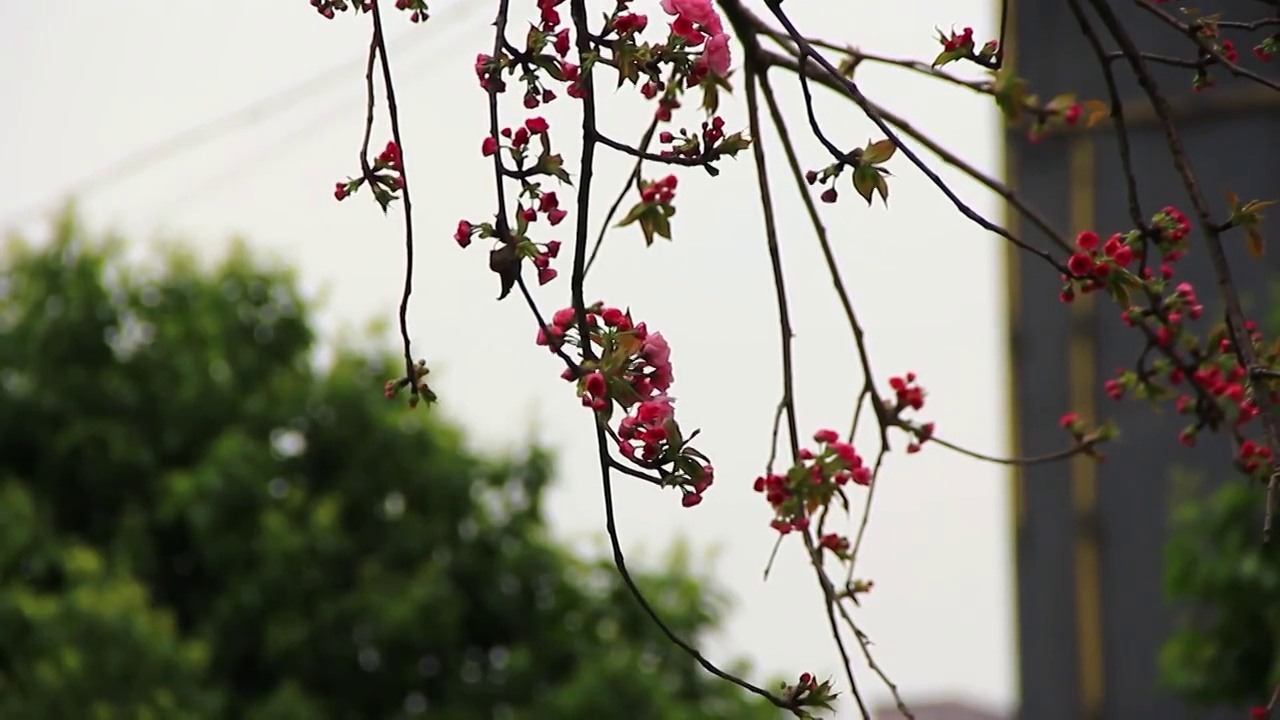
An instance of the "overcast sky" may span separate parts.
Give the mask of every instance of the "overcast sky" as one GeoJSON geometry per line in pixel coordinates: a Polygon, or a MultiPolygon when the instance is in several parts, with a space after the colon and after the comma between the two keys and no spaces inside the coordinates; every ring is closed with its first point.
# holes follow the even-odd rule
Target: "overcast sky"
{"type": "MultiPolygon", "coordinates": [[[[287,99],[201,144],[86,190],[80,209],[95,230],[118,229],[144,258],[150,240],[181,238],[214,258],[233,235],[298,266],[309,293],[328,292],[320,317],[327,333],[394,318],[403,263],[398,215],[386,219],[367,196],[339,204],[331,197],[333,183],[358,170],[368,26],[364,17],[319,18],[304,1],[221,0],[217,2],[76,1],[8,3],[0,34],[5,130],[0,136],[0,222],[41,236],[41,215],[93,173],[170,136],[283,92],[333,67],[328,86],[287,99]]],[[[715,550],[714,574],[737,598],[726,632],[704,648],[714,660],[746,653],[766,673],[839,672],[816,585],[796,543],[787,543],[767,584],[760,575],[774,540],[767,505],[749,488],[767,460],[771,416],[779,396],[776,313],[750,152],[712,179],[694,170],[682,172],[673,240],[646,249],[634,228],[613,232],[588,282],[588,297],[626,306],[672,342],[678,412],[685,428],[702,427],[701,447],[715,462],[718,482],[699,508],[681,509],[677,493],[619,479],[616,494],[622,541],[637,564],[683,536],[704,552],[715,550]]],[[[475,54],[491,45],[489,3],[436,0],[433,22],[415,27],[389,11],[388,26],[420,241],[411,325],[416,354],[430,361],[442,412],[466,427],[477,447],[506,449],[534,436],[559,450],[561,477],[548,503],[555,530],[584,553],[597,552],[604,522],[590,420],[559,375],[557,361],[532,343],[535,322],[517,298],[499,304],[483,245],[461,251],[450,238],[459,217],[480,218],[493,211],[491,169],[477,150],[486,131],[486,106],[471,69],[475,54]]],[[[856,615],[909,703],[947,694],[1010,708],[1016,702],[1010,518],[1006,471],[929,447],[919,455],[892,455],[883,472],[859,573],[877,584],[856,615]]],[[[1007,377],[1001,241],[969,223],[900,155],[892,161],[891,208],[867,207],[853,196],[822,211],[868,336],[882,389],[889,375],[914,370],[930,392],[925,415],[946,439],[989,453],[1005,453],[1007,377]]],[[[777,192],[795,323],[801,429],[846,428],[861,379],[852,343],[795,190],[777,192]]],[[[980,39],[996,35],[995,9],[978,0],[827,3],[796,0],[786,5],[800,29],[881,53],[930,59],[937,53],[934,26],[972,25],[980,39]]],[[[989,173],[1000,172],[997,114],[988,102],[898,70],[860,68],[862,89],[989,173]]],[[[857,111],[831,95],[818,104],[828,131],[840,144],[863,143],[875,133],[857,111]]],[[[604,87],[601,122],[614,139],[639,138],[646,111],[604,87]]],[[[807,166],[821,167],[827,158],[804,131],[803,106],[793,77],[776,76],[807,166]]],[[[616,194],[631,162],[607,150],[598,167],[598,219],[616,194]]],[[[574,155],[572,104],[556,102],[544,114],[572,167],[574,155]]],[[[978,211],[999,219],[999,204],[980,187],[942,172],[978,211]]],[[[546,313],[568,304],[568,259],[562,259],[564,279],[534,291],[546,313]]],[[[731,129],[746,126],[740,95],[722,109],[731,129]]],[[[775,178],[787,172],[778,144],[767,142],[775,178]]],[[[884,693],[864,669],[862,689],[877,701],[884,693]]],[[[384,124],[375,130],[375,146],[390,137],[384,124]]],[[[700,120],[692,102],[684,122],[700,120]]]]}

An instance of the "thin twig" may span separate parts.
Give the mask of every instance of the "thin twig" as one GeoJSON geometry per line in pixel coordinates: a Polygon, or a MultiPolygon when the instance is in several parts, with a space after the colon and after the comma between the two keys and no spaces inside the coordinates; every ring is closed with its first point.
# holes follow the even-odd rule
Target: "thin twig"
{"type": "MultiPolygon", "coordinates": [[[[591,343],[584,296],[591,195],[594,173],[594,154],[599,137],[596,120],[593,68],[587,61],[592,52],[590,31],[587,22],[586,0],[570,0],[570,13],[576,36],[576,45],[582,70],[578,82],[582,92],[582,143],[578,179],[577,206],[571,291],[584,361],[595,359],[591,343]]],[[[615,565],[629,592],[663,634],[674,644],[696,661],[709,673],[767,700],[777,707],[790,710],[795,709],[795,701],[789,701],[721,669],[709,661],[694,647],[678,636],[662,619],[647,600],[628,571],[617,528],[612,488],[611,462],[605,425],[596,419],[597,450],[606,518],[606,531],[612,550],[615,565]]],[[[503,33],[505,28],[499,27],[498,32],[503,33]]]]}
{"type": "MultiPolygon", "coordinates": [[[[638,157],[618,195],[610,207],[600,226],[599,232],[584,269],[584,274],[588,273],[593,265],[602,246],[603,242],[611,223],[631,189],[637,186],[641,178],[641,172],[644,161],[644,157],[638,157]]],[[[642,151],[649,147],[659,122],[655,116],[644,134],[639,145],[642,151]]]]}
{"type": "MultiPolygon", "coordinates": [[[[401,193],[404,223],[405,268],[401,299],[398,310],[398,318],[407,376],[414,377],[414,364],[408,327],[408,311],[413,282],[415,245],[413,231],[413,216],[407,167],[395,92],[382,24],[379,0],[372,0],[373,33],[381,67],[393,140],[399,152],[400,189],[401,193]]],[[[417,383],[410,383],[411,392],[418,393],[417,383]]],[[[364,150],[367,154],[368,135],[366,134],[364,150]]],[[[362,152],[362,157],[367,165],[367,156],[362,152]]]]}
{"type": "Polygon", "coordinates": [[[928,441],[970,458],[999,465],[1014,466],[1031,466],[1061,461],[1092,450],[1096,443],[1082,443],[1061,451],[1038,456],[1024,457],[1003,457],[990,455],[965,448],[935,436],[931,436],[928,441]]]}
{"type": "Polygon", "coordinates": [[[1035,247],[979,214],[967,204],[909,147],[902,140],[870,103],[854,81],[843,76],[836,67],[811,45],[781,8],[779,0],[766,0],[766,4],[800,49],[802,54],[801,68],[805,59],[813,59],[844,91],[895,147],[945,195],[962,215],[981,227],[1004,238],[1023,250],[1042,259],[1064,274],[1072,275],[1067,268],[1045,251],[1035,247]]]}

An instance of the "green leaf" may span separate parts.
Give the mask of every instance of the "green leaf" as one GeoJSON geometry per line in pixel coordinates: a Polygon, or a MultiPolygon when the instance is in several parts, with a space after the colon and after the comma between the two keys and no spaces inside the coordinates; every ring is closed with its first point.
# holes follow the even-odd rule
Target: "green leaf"
{"type": "Polygon", "coordinates": [[[879,164],[887,161],[892,158],[896,151],[896,145],[890,139],[886,139],[876,142],[869,142],[864,150],[861,158],[863,162],[871,164],[879,164]]]}
{"type": "Polygon", "coordinates": [[[534,57],[534,63],[554,79],[559,82],[564,82],[565,78],[561,69],[560,63],[554,56],[547,54],[542,54],[534,57]]]}
{"type": "Polygon", "coordinates": [[[751,138],[741,131],[732,134],[724,138],[715,148],[720,154],[735,157],[738,153],[751,146],[751,138]]]}
{"type": "MultiPolygon", "coordinates": [[[[705,81],[702,84],[703,96],[701,104],[702,109],[710,115],[714,115],[718,111],[719,103],[719,89],[714,81],[709,82],[705,81]]],[[[708,73],[708,75],[714,75],[714,73],[708,73]]]]}
{"type": "Polygon", "coordinates": [[[646,212],[639,217],[639,225],[642,231],[644,238],[646,247],[652,246],[653,242],[654,229],[653,224],[653,214],[646,212]]]}
{"type": "Polygon", "coordinates": [[[873,167],[865,165],[856,169],[852,176],[853,185],[856,191],[870,204],[872,200],[872,196],[876,189],[878,175],[873,167]]]}
{"type": "Polygon", "coordinates": [[[1047,103],[1045,107],[1048,110],[1054,112],[1062,112],[1076,104],[1076,98],[1075,94],[1069,93],[1058,95],[1047,103]]]}
{"type": "Polygon", "coordinates": [[[528,227],[528,223],[522,211],[523,207],[522,204],[518,203],[516,209],[516,225],[514,235],[518,237],[523,237],[526,235],[528,227]]]}
{"type": "Polygon", "coordinates": [[[563,157],[559,154],[551,154],[547,153],[540,157],[538,164],[534,168],[535,172],[547,174],[555,177],[563,183],[571,185],[570,177],[563,167],[563,157]]]}
{"type": "Polygon", "coordinates": [[[522,259],[516,243],[506,243],[490,252],[489,261],[490,269],[500,276],[500,293],[497,299],[501,300],[508,296],[513,288],[520,273],[522,259]]]}
{"type": "Polygon", "coordinates": [[[615,227],[624,227],[633,223],[640,219],[649,205],[645,203],[641,202],[634,205],[622,219],[616,223],[615,227]]]}
{"type": "Polygon", "coordinates": [[[546,35],[542,32],[534,25],[530,25],[526,38],[526,46],[531,53],[537,53],[541,51],[546,43],[546,35]]]}
{"type": "Polygon", "coordinates": [[[996,74],[992,90],[995,100],[1009,122],[1015,124],[1021,120],[1024,110],[1024,105],[1028,99],[1027,92],[1027,82],[1013,73],[1007,66],[996,74]]]}
{"type": "Polygon", "coordinates": [[[659,209],[658,212],[653,213],[652,227],[655,234],[668,240],[672,239],[669,219],[668,215],[659,209]]]}
{"type": "Polygon", "coordinates": [[[876,176],[876,189],[881,197],[884,204],[887,208],[888,190],[887,182],[883,173],[877,171],[876,176]]]}
{"type": "Polygon", "coordinates": [[[1127,289],[1123,283],[1119,282],[1109,284],[1109,289],[1112,296],[1121,308],[1127,310],[1131,305],[1131,300],[1127,289]]]}
{"type": "Polygon", "coordinates": [[[960,48],[955,50],[941,52],[935,59],[932,64],[932,68],[939,68],[953,62],[966,57],[968,53],[967,49],[960,48]]]}

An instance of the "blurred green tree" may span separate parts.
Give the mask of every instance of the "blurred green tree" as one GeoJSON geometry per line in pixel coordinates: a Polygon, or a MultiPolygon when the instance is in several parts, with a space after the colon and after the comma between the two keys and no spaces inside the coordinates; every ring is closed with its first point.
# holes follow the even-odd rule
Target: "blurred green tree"
{"type": "Polygon", "coordinates": [[[1257,689],[1275,685],[1280,676],[1280,545],[1260,543],[1259,524],[1265,505],[1265,491],[1244,482],[1233,482],[1205,497],[1189,490],[1175,505],[1172,530],[1166,548],[1166,588],[1170,599],[1186,604],[1186,616],[1162,649],[1161,664],[1165,682],[1188,701],[1200,706],[1245,706],[1261,704],[1257,689]]]}
{"type": "MultiPolygon", "coordinates": [[[[482,457],[464,448],[460,433],[431,413],[384,401],[379,387],[397,366],[390,357],[341,349],[326,369],[316,366],[310,312],[290,272],[261,264],[239,245],[215,268],[203,268],[190,253],[170,248],[150,270],[126,262],[120,242],[88,238],[68,214],[41,248],[10,238],[0,274],[0,719],[223,718],[266,720],[379,719],[425,715],[440,720],[622,717],[661,720],[777,717],[776,711],[711,677],[661,635],[628,594],[609,562],[578,559],[550,537],[541,507],[552,464],[537,447],[515,457],[482,457]]],[[[693,641],[715,627],[725,599],[676,552],[661,573],[639,573],[638,582],[673,629],[693,641]]]]}
{"type": "MultiPolygon", "coordinates": [[[[1176,473],[1170,530],[1165,549],[1165,587],[1168,598],[1183,608],[1182,618],[1161,651],[1160,664],[1163,683],[1190,703],[1201,707],[1222,706],[1245,707],[1263,705],[1268,698],[1258,697],[1258,689],[1280,684],[1280,543],[1261,544],[1260,522],[1267,502],[1265,489],[1242,481],[1232,481],[1206,494],[1202,478],[1176,473]]],[[[1276,282],[1261,304],[1251,297],[1242,298],[1248,309],[1261,316],[1272,334],[1280,332],[1280,282],[1276,282]]]]}

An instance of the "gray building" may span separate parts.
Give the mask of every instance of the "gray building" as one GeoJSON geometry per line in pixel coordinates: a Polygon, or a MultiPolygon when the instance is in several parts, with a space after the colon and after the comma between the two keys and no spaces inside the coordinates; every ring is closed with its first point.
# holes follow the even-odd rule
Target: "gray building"
{"type": "MultiPolygon", "coordinates": [[[[954,702],[912,703],[910,709],[915,720],[1010,720],[1009,716],[966,703],[954,702]]],[[[885,705],[872,709],[871,714],[873,720],[903,720],[904,716],[894,705],[885,705]]]]}
{"type": "MultiPolygon", "coordinates": [[[[1066,306],[1057,299],[1060,278],[1047,263],[1010,251],[1007,278],[1011,315],[1013,448],[1022,456],[1060,451],[1068,441],[1056,421],[1068,409],[1100,421],[1112,417],[1122,425],[1123,440],[1107,448],[1103,465],[1086,459],[1021,469],[1014,478],[1021,711],[1023,720],[1240,718],[1240,710],[1211,714],[1185,707],[1159,686],[1157,654],[1177,615],[1162,592],[1163,548],[1169,512],[1171,468],[1197,470],[1206,481],[1221,481],[1229,471],[1226,444],[1202,441],[1194,451],[1180,447],[1174,438],[1184,422],[1172,412],[1156,415],[1141,401],[1112,402],[1102,393],[1102,383],[1120,367],[1133,367],[1142,344],[1108,297],[1085,298],[1066,306]]],[[[1280,93],[1214,73],[1219,86],[1204,94],[1191,91],[1191,70],[1160,68],[1162,88],[1173,100],[1181,132],[1208,198],[1221,212],[1228,187],[1242,197],[1274,198],[1280,193],[1280,93]]],[[[1093,129],[1080,129],[1029,142],[1024,129],[1007,134],[1007,177],[1018,193],[1070,237],[1087,228],[1106,235],[1129,228],[1125,189],[1113,129],[1103,122],[1093,129]]],[[[1106,99],[1104,79],[1066,0],[1014,0],[1011,49],[1017,71],[1043,99],[1074,91],[1082,98],[1106,99]]],[[[1122,78],[1144,215],[1171,204],[1192,215],[1155,117],[1122,61],[1114,65],[1122,78]]],[[[1130,3],[1111,1],[1144,51],[1194,59],[1188,41],[1130,3]]],[[[1278,267],[1276,247],[1260,262],[1248,256],[1239,237],[1228,250],[1240,285],[1259,302],[1278,267]]],[[[1198,235],[1181,271],[1200,288],[1207,318],[1221,317],[1221,303],[1198,235]]],[[[1237,21],[1261,16],[1267,6],[1247,0],[1208,0],[1198,5],[1237,21]]],[[[1020,236],[1047,248],[1051,245],[1032,226],[1009,219],[1020,236]]]]}

